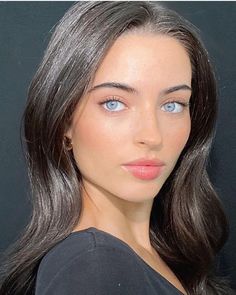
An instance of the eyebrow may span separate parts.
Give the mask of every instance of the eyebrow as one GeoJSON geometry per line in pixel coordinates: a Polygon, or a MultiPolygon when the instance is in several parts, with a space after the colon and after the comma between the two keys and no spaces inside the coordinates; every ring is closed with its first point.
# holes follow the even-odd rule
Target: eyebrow
{"type": "MultiPolygon", "coordinates": [[[[93,86],[88,92],[90,93],[95,90],[101,88],[114,88],[123,90],[129,93],[135,94],[139,94],[139,91],[136,89],[128,85],[123,83],[113,82],[104,82],[104,83],[93,86]]],[[[185,90],[192,91],[192,88],[189,86],[185,84],[181,84],[179,85],[173,86],[165,89],[161,91],[161,95],[166,95],[173,92],[181,90],[185,90]]]]}

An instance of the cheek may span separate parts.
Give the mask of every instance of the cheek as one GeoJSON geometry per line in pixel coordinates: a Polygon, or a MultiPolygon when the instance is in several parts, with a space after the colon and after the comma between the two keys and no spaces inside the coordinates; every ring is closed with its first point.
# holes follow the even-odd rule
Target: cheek
{"type": "Polygon", "coordinates": [[[116,127],[107,120],[103,120],[95,116],[91,117],[84,116],[74,125],[73,132],[73,146],[74,156],[79,166],[81,164],[92,165],[92,162],[96,162],[97,164],[102,163],[104,164],[109,158],[114,157],[115,149],[120,146],[122,136],[121,135],[121,130],[116,127]]]}
{"type": "Polygon", "coordinates": [[[178,122],[175,122],[175,124],[170,125],[170,123],[168,128],[166,128],[164,145],[166,148],[166,152],[170,152],[169,153],[171,156],[172,154],[175,159],[176,157],[176,161],[184,148],[188,140],[190,134],[191,128],[191,123],[190,116],[186,116],[186,118],[185,119],[178,122]]]}

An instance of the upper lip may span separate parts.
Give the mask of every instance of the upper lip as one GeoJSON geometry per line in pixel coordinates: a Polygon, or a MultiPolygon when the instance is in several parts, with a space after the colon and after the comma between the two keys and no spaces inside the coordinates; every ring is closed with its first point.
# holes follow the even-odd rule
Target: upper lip
{"type": "Polygon", "coordinates": [[[137,159],[128,163],[124,164],[125,165],[142,166],[162,166],[166,164],[160,160],[156,158],[151,159],[145,158],[140,158],[138,159],[137,159]]]}

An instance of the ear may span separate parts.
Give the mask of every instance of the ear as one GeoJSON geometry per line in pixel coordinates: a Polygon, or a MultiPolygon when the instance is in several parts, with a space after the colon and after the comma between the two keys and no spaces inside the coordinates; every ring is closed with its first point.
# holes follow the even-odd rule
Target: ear
{"type": "Polygon", "coordinates": [[[72,128],[68,128],[66,132],[64,134],[63,144],[66,150],[69,151],[73,149],[72,140],[72,128]]]}
{"type": "Polygon", "coordinates": [[[65,131],[64,136],[65,136],[70,139],[72,139],[72,126],[70,125],[68,125],[66,129],[66,133],[65,131]]]}
{"type": "Polygon", "coordinates": [[[70,128],[68,131],[67,129],[67,132],[63,135],[70,139],[72,140],[72,133],[70,128]]]}

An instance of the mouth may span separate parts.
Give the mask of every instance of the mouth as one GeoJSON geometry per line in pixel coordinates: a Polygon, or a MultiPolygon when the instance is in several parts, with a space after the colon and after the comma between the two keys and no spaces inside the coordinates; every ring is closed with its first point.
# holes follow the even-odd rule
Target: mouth
{"type": "Polygon", "coordinates": [[[139,179],[146,180],[152,180],[157,178],[161,175],[164,165],[160,166],[154,165],[129,165],[125,164],[127,165],[122,165],[122,166],[125,170],[129,172],[134,176],[139,179]]]}
{"type": "Polygon", "coordinates": [[[125,165],[132,166],[161,166],[165,165],[165,163],[159,159],[157,158],[151,158],[153,159],[145,158],[141,158],[137,159],[128,163],[123,164],[125,165]]]}

